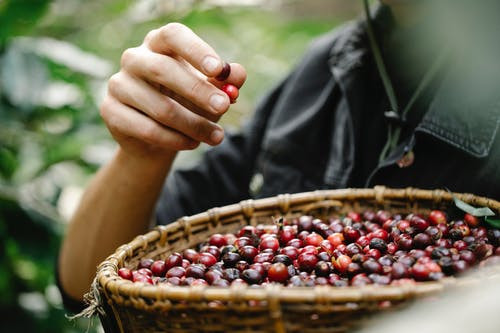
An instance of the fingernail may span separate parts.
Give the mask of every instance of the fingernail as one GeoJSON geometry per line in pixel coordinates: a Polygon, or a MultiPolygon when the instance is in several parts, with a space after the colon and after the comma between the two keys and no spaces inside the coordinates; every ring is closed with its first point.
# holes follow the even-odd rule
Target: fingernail
{"type": "Polygon", "coordinates": [[[209,103],[210,101],[210,104],[215,110],[222,111],[224,107],[226,104],[226,97],[220,94],[213,94],[210,98],[209,103]]]}
{"type": "Polygon", "coordinates": [[[220,61],[214,57],[212,56],[207,56],[203,59],[202,64],[202,66],[207,73],[213,73],[219,67],[220,63],[220,61]]]}
{"type": "Polygon", "coordinates": [[[213,131],[210,136],[210,139],[212,143],[217,144],[221,141],[222,141],[224,134],[222,130],[221,129],[217,129],[213,131]]]}

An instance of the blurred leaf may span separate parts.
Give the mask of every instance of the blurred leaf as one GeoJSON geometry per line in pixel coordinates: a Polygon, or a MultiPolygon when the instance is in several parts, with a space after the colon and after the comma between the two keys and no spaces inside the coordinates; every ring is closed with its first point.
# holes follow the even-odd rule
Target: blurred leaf
{"type": "Polygon", "coordinates": [[[0,147],[0,176],[6,179],[10,179],[16,170],[18,166],[18,162],[14,153],[10,150],[4,147],[0,147]]]}
{"type": "Polygon", "coordinates": [[[30,31],[46,11],[51,0],[2,0],[0,3],[0,48],[5,44],[8,38],[24,34],[30,31]]]}
{"type": "Polygon", "coordinates": [[[494,219],[487,217],[485,217],[485,221],[491,226],[497,229],[500,229],[500,219],[494,219]]]}
{"type": "MultiPolygon", "coordinates": [[[[20,46],[15,43],[8,47],[2,58],[0,70],[0,82],[3,89],[4,97],[8,99],[11,104],[26,114],[32,112],[40,99],[40,95],[43,91],[43,88],[47,85],[49,76],[45,65],[38,56],[25,50],[20,46]]],[[[17,112],[20,119],[24,115],[20,112],[17,112]]]]}

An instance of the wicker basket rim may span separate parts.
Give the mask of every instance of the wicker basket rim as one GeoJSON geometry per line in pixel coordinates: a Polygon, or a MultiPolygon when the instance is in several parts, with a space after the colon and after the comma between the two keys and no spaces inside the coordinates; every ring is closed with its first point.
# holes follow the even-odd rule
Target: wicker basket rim
{"type": "Polygon", "coordinates": [[[202,301],[226,301],[275,300],[279,302],[299,303],[306,302],[325,303],[370,301],[397,300],[436,293],[449,286],[474,283],[479,282],[468,278],[457,279],[450,277],[434,282],[422,282],[404,285],[348,287],[341,288],[329,286],[302,287],[290,288],[280,285],[273,285],[261,288],[237,285],[229,288],[211,287],[163,286],[155,286],[139,283],[133,283],[118,276],[119,263],[132,256],[134,250],[141,249],[146,250],[148,246],[164,239],[169,232],[180,226],[186,230],[192,225],[208,221],[217,221],[222,217],[242,214],[249,218],[255,211],[278,208],[283,212],[288,211],[290,205],[321,201],[331,201],[334,205],[339,200],[375,199],[377,204],[383,204],[386,199],[406,199],[410,201],[430,201],[437,203],[444,201],[452,201],[454,196],[467,203],[491,208],[498,214],[500,210],[500,201],[467,193],[453,193],[442,190],[424,190],[415,188],[391,189],[380,185],[373,188],[328,190],[321,190],[291,194],[285,194],[257,200],[244,200],[239,203],[211,209],[205,212],[182,218],[173,223],[163,226],[158,226],[148,233],[138,236],[127,244],[121,246],[110,256],[97,267],[96,284],[107,295],[133,296],[135,298],[144,298],[158,302],[173,300],[202,301]]]}

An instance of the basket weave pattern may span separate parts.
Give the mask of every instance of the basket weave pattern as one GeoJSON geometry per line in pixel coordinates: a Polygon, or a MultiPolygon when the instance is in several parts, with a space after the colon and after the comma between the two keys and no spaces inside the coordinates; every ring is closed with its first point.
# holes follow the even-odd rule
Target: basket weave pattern
{"type": "MultiPolygon", "coordinates": [[[[358,325],[372,314],[385,310],[392,310],[414,298],[438,293],[448,286],[460,283],[465,279],[446,278],[436,282],[428,282],[398,286],[372,286],[342,288],[326,286],[288,288],[280,285],[264,287],[235,286],[230,288],[200,287],[154,286],[131,282],[120,278],[116,271],[121,267],[135,269],[142,258],[164,259],[170,253],[192,247],[206,240],[211,234],[233,232],[245,225],[270,224],[273,218],[283,216],[291,218],[306,214],[323,217],[368,209],[385,209],[394,214],[410,212],[428,214],[431,209],[445,209],[453,203],[451,194],[441,190],[397,189],[377,187],[373,189],[355,189],[329,190],[301,193],[290,195],[286,194],[259,200],[247,200],[236,204],[210,210],[204,213],[182,218],[172,224],[157,227],[152,231],[119,248],[98,267],[94,293],[99,295],[107,317],[111,318],[119,332],[305,332],[313,333],[328,332],[343,332],[354,326],[358,325]]],[[[499,213],[500,202],[468,194],[453,194],[471,205],[486,206],[499,213]]]]}

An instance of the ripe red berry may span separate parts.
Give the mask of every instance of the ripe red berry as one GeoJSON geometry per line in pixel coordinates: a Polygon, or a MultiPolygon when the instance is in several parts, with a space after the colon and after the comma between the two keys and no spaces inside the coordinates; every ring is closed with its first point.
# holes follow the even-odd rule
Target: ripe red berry
{"type": "Polygon", "coordinates": [[[324,239],[323,238],[323,237],[318,234],[313,232],[306,237],[304,242],[305,244],[306,245],[319,246],[324,239]]]}
{"type": "Polygon", "coordinates": [[[209,267],[215,264],[217,261],[216,257],[210,253],[206,252],[199,254],[197,261],[195,261],[199,264],[202,264],[206,266],[207,267],[209,267]]]}
{"type": "Polygon", "coordinates": [[[358,230],[353,228],[353,227],[348,226],[344,228],[344,236],[345,240],[349,243],[356,242],[359,237],[361,236],[359,231],[358,230]]]}
{"type": "Polygon", "coordinates": [[[352,260],[349,256],[345,255],[341,255],[334,259],[332,257],[332,263],[335,269],[342,274],[342,273],[346,272],[347,268],[352,261],[352,260]]]}
{"type": "MultiPolygon", "coordinates": [[[[186,249],[185,251],[184,249],[182,256],[183,258],[188,260],[192,263],[195,262],[199,254],[196,250],[190,249],[186,249]]],[[[167,266],[170,266],[169,261],[170,261],[170,257],[166,260],[167,266]]],[[[175,254],[177,253],[175,253],[171,255],[171,256],[175,254]]],[[[178,265],[177,263],[176,265],[178,265]]]]}
{"type": "Polygon", "coordinates": [[[430,212],[428,220],[434,225],[441,224],[446,224],[447,222],[446,216],[444,212],[439,210],[434,210],[430,212]]]}
{"type": "Polygon", "coordinates": [[[154,261],[154,260],[149,258],[147,259],[141,259],[138,266],[138,269],[145,268],[150,268],[154,261]]]}
{"type": "Polygon", "coordinates": [[[361,220],[361,215],[359,213],[353,212],[348,212],[346,216],[352,220],[352,221],[357,222],[361,222],[362,218],[361,220]]]}
{"type": "Polygon", "coordinates": [[[478,218],[470,214],[466,213],[464,217],[464,221],[466,222],[469,227],[475,227],[479,226],[479,222],[478,218]]]}
{"type": "Polygon", "coordinates": [[[330,235],[329,235],[327,239],[334,247],[336,247],[344,242],[344,237],[342,233],[334,233],[330,235]]]}
{"type": "Polygon", "coordinates": [[[209,240],[209,244],[217,247],[221,247],[225,245],[227,245],[227,241],[225,237],[221,234],[215,234],[211,236],[209,240]]]}
{"type": "Polygon", "coordinates": [[[153,285],[153,281],[151,277],[147,275],[141,274],[137,274],[133,276],[133,282],[140,282],[153,285]]]}
{"type": "Polygon", "coordinates": [[[276,238],[270,237],[266,237],[266,238],[262,240],[259,246],[259,249],[262,251],[266,249],[270,249],[274,252],[276,252],[279,248],[279,242],[276,238]]]}
{"type": "Polygon", "coordinates": [[[118,270],[118,274],[121,278],[126,279],[132,281],[133,279],[133,275],[131,270],[123,267],[118,270]]]}
{"type": "Polygon", "coordinates": [[[230,99],[231,103],[234,103],[237,99],[239,95],[239,89],[235,86],[231,84],[224,84],[221,89],[223,91],[227,94],[230,99]]]}
{"type": "Polygon", "coordinates": [[[167,267],[164,261],[162,260],[156,260],[151,266],[151,270],[153,274],[154,275],[163,277],[167,271],[167,267]]]}
{"type": "Polygon", "coordinates": [[[276,263],[272,264],[267,273],[268,279],[272,282],[283,282],[287,280],[289,276],[288,271],[288,270],[285,264],[281,263],[276,263]]]}
{"type": "Polygon", "coordinates": [[[318,260],[317,256],[315,254],[309,253],[306,252],[299,255],[298,259],[297,259],[300,270],[307,272],[311,272],[315,267],[316,263],[317,264],[318,260]]]}

